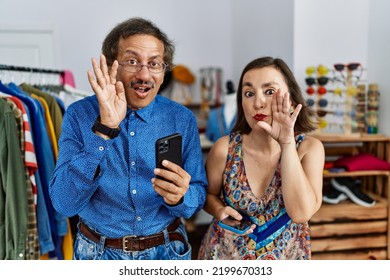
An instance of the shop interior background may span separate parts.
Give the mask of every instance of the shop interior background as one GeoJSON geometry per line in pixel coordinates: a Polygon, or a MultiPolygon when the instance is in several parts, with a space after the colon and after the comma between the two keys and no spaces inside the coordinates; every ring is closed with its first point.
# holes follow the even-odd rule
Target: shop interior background
{"type": "MultiPolygon", "coordinates": [[[[195,75],[199,75],[199,70],[203,67],[213,66],[222,68],[224,81],[231,79],[236,83],[245,64],[255,57],[266,55],[281,57],[291,66],[300,84],[304,89],[305,71],[306,66],[321,64],[331,66],[336,63],[360,62],[367,71],[367,80],[379,84],[381,94],[380,99],[379,132],[390,136],[390,123],[385,121],[390,118],[390,111],[386,107],[390,102],[390,81],[388,77],[390,64],[390,18],[387,14],[390,10],[390,1],[384,0],[234,0],[150,0],[136,1],[132,0],[90,1],[69,0],[65,1],[39,0],[0,0],[2,14],[0,18],[0,64],[72,70],[78,89],[91,91],[87,78],[86,71],[91,68],[90,58],[99,56],[102,42],[106,34],[118,23],[130,17],[137,16],[145,17],[153,21],[175,41],[177,49],[175,63],[187,65],[195,75]]],[[[199,92],[199,82],[195,87],[195,92],[199,92]]]]}

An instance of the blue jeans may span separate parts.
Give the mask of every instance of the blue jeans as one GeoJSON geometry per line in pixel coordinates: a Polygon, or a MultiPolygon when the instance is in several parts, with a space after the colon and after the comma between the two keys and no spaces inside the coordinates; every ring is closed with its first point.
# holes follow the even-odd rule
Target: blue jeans
{"type": "Polygon", "coordinates": [[[94,242],[85,237],[80,231],[77,234],[74,246],[74,250],[73,259],[76,260],[191,260],[191,253],[192,249],[188,241],[188,238],[183,223],[174,231],[181,233],[185,238],[188,244],[184,244],[180,241],[170,241],[168,237],[168,232],[166,229],[163,231],[165,239],[165,244],[144,250],[140,251],[134,251],[126,252],[121,249],[117,249],[106,247],[104,247],[104,243],[105,237],[102,237],[99,243],[94,242]]]}

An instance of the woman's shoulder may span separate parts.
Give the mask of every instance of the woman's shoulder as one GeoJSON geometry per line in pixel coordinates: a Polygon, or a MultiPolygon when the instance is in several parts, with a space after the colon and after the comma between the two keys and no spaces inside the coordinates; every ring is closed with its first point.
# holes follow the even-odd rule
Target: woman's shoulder
{"type": "Polygon", "coordinates": [[[319,139],[315,137],[310,135],[304,134],[304,141],[301,141],[308,144],[320,145],[318,144],[322,145],[322,143],[319,139]]]}
{"type": "Polygon", "coordinates": [[[305,153],[311,151],[315,151],[322,152],[324,151],[324,147],[322,142],[319,139],[309,135],[304,135],[299,146],[298,150],[299,150],[305,153]]]}
{"type": "Polygon", "coordinates": [[[225,135],[217,139],[215,143],[213,144],[212,149],[213,150],[224,150],[228,148],[229,142],[229,135],[225,135]]]}
{"type": "Polygon", "coordinates": [[[210,155],[218,157],[225,157],[228,153],[230,145],[235,145],[240,142],[241,142],[243,136],[239,133],[233,132],[229,134],[221,137],[217,139],[215,143],[213,145],[210,151],[210,155]]]}
{"type": "Polygon", "coordinates": [[[242,134],[241,134],[238,132],[232,132],[227,135],[221,137],[216,141],[214,145],[222,146],[227,148],[231,142],[237,143],[242,141],[242,134]]]}

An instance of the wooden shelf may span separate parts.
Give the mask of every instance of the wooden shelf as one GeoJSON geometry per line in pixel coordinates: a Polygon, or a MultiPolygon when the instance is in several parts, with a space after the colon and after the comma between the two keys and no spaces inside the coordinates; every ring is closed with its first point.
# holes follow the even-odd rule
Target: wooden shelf
{"type": "Polygon", "coordinates": [[[334,142],[341,143],[362,142],[389,142],[390,138],[384,135],[378,134],[352,134],[348,135],[340,134],[309,134],[312,136],[319,139],[320,140],[324,143],[329,143],[334,142]]]}
{"type": "MultiPolygon", "coordinates": [[[[314,254],[312,259],[315,260],[386,260],[387,258],[387,253],[386,249],[366,249],[368,250],[354,251],[344,251],[336,252],[338,251],[332,252],[323,252],[314,254]]],[[[363,242],[367,240],[362,240],[363,242]]]]}
{"type": "Polygon", "coordinates": [[[370,170],[366,171],[358,171],[348,172],[328,173],[324,173],[323,176],[325,178],[344,177],[353,177],[372,176],[388,176],[390,175],[390,171],[370,170]]]}
{"type": "MultiPolygon", "coordinates": [[[[329,260],[390,259],[390,205],[389,201],[390,185],[390,171],[373,170],[365,171],[343,172],[332,173],[325,171],[323,175],[324,183],[334,177],[352,177],[361,179],[363,191],[376,201],[375,205],[371,207],[360,206],[349,200],[344,201],[335,205],[323,203],[318,212],[311,218],[310,223],[312,246],[312,258],[316,260],[329,260]]],[[[326,157],[353,155],[359,153],[370,153],[378,158],[390,162],[390,138],[383,135],[371,135],[367,134],[351,135],[340,135],[312,134],[324,144],[326,157]]]]}
{"type": "Polygon", "coordinates": [[[324,204],[321,208],[312,218],[310,222],[312,241],[312,247],[313,259],[387,259],[387,236],[389,224],[388,219],[388,200],[373,193],[368,193],[369,196],[376,200],[376,204],[371,207],[364,207],[356,204],[350,201],[345,201],[336,205],[324,204]]]}
{"type": "MultiPolygon", "coordinates": [[[[323,203],[319,211],[311,218],[310,223],[313,224],[318,224],[323,223],[325,228],[327,225],[324,223],[335,222],[348,221],[371,220],[376,220],[387,219],[388,203],[387,199],[372,193],[366,193],[375,200],[376,200],[376,204],[371,207],[366,207],[358,205],[349,200],[347,200],[335,205],[323,203]]],[[[350,231],[342,231],[343,234],[350,231]]]]}

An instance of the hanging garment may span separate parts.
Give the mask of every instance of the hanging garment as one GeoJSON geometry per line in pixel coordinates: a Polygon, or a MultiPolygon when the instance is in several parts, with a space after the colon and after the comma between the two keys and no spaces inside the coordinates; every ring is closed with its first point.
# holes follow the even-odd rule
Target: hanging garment
{"type": "MultiPolygon", "coordinates": [[[[13,95],[19,98],[28,106],[30,114],[35,148],[36,152],[38,167],[38,172],[43,196],[46,206],[46,210],[50,224],[50,230],[55,249],[57,248],[58,238],[57,229],[54,214],[55,212],[48,194],[48,183],[55,166],[53,153],[47,131],[43,109],[40,103],[24,92],[14,83],[10,83],[8,86],[8,93],[13,95]]],[[[59,249],[58,251],[59,258],[62,258],[62,254],[59,249]]],[[[38,208],[39,206],[39,199],[38,201],[38,208]]]]}
{"type": "Polygon", "coordinates": [[[9,105],[3,98],[0,98],[0,209],[2,214],[0,218],[0,259],[11,260],[24,260],[26,252],[28,209],[26,176],[23,171],[25,167],[22,158],[17,128],[17,124],[15,119],[14,114],[9,105]]]}
{"type": "Polygon", "coordinates": [[[34,173],[37,169],[37,164],[28,121],[26,112],[23,103],[18,98],[11,96],[6,99],[14,113],[18,125],[20,145],[22,160],[24,163],[24,172],[26,180],[28,205],[28,211],[27,238],[25,258],[27,260],[34,260],[39,259],[40,253],[38,229],[37,228],[36,201],[36,186],[34,173]]]}
{"type": "MultiPolygon", "coordinates": [[[[64,254],[65,259],[72,259],[73,251],[73,244],[72,235],[68,218],[58,214],[51,205],[51,200],[47,202],[47,197],[45,189],[47,185],[47,178],[51,176],[51,172],[50,168],[46,170],[40,168],[33,170],[29,165],[31,162],[28,158],[31,153],[26,146],[26,155],[21,148],[22,157],[26,156],[25,173],[32,192],[31,205],[36,208],[36,214],[35,218],[38,220],[39,244],[35,248],[37,252],[41,249],[41,255],[50,258],[62,259],[64,254]]],[[[58,148],[58,141],[60,136],[62,121],[62,117],[65,112],[65,105],[58,93],[56,94],[40,89],[41,86],[32,86],[25,83],[19,87],[15,85],[4,86],[0,80],[0,91],[4,91],[16,98],[21,95],[21,102],[25,107],[25,116],[31,124],[29,134],[31,139],[29,146],[34,147],[33,133],[39,136],[36,142],[39,146],[35,160],[35,164],[38,165],[42,159],[46,160],[43,156],[50,156],[50,151],[42,152],[41,146],[47,147],[47,143],[46,138],[42,131],[37,132],[36,130],[41,130],[33,127],[38,123],[43,123],[41,119],[34,114],[38,111],[43,110],[46,123],[47,135],[50,141],[55,164],[58,148]],[[29,95],[33,95],[38,102],[35,104],[29,100],[29,95]],[[32,107],[31,114],[29,108],[30,104],[32,107]],[[39,141],[43,138],[44,141],[39,141]]],[[[69,70],[63,71],[14,66],[0,65],[0,68],[5,70],[27,72],[29,76],[33,73],[48,73],[61,75],[61,83],[49,85],[64,88],[64,86],[75,87],[73,75],[69,70]]],[[[25,259],[35,259],[38,254],[30,252],[25,259]]],[[[30,235],[27,250],[34,247],[30,235]]],[[[44,162],[44,168],[50,167],[50,162],[44,162]]],[[[21,137],[23,132],[19,132],[21,137]]],[[[12,104],[16,105],[16,101],[12,104]]]]}
{"type": "Polygon", "coordinates": [[[34,94],[38,96],[43,98],[46,102],[48,107],[48,113],[50,114],[55,133],[57,141],[58,142],[61,131],[61,127],[62,121],[63,116],[62,111],[56,99],[48,93],[44,92],[33,86],[24,83],[19,86],[21,90],[29,94],[34,94]]]}
{"type": "Polygon", "coordinates": [[[211,110],[209,114],[206,130],[206,136],[210,141],[214,142],[221,137],[230,133],[235,123],[236,118],[236,114],[234,117],[230,124],[231,125],[227,125],[224,115],[223,110],[224,112],[225,105],[223,105],[219,107],[211,110]]]}
{"type": "Polygon", "coordinates": [[[59,97],[63,102],[65,106],[65,109],[67,109],[69,105],[76,101],[77,101],[86,97],[92,95],[92,93],[80,90],[73,87],[69,85],[65,84],[62,91],[59,92],[59,97]]]}
{"type": "Polygon", "coordinates": [[[47,131],[51,144],[53,151],[53,152],[54,159],[55,163],[58,156],[58,142],[53,123],[48,105],[45,99],[34,94],[31,94],[31,96],[39,101],[42,106],[44,110],[44,114],[46,123],[47,131]]]}

